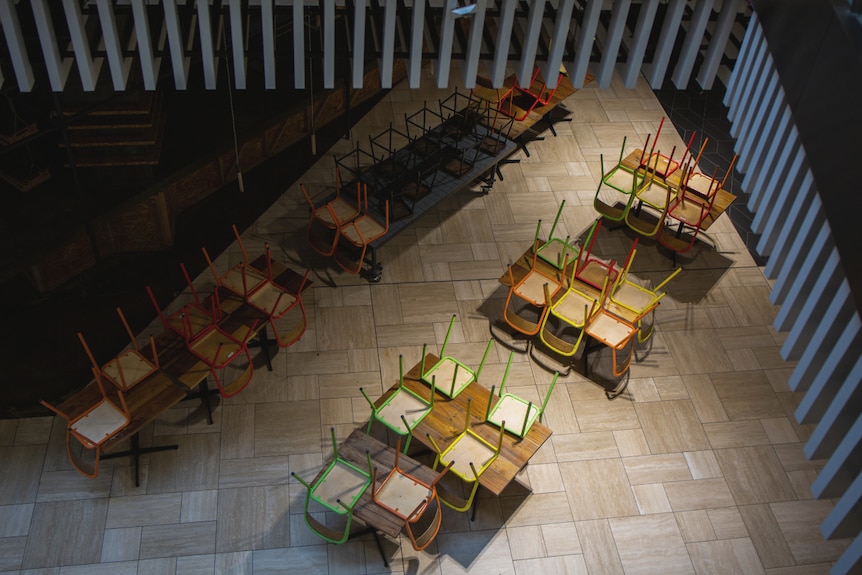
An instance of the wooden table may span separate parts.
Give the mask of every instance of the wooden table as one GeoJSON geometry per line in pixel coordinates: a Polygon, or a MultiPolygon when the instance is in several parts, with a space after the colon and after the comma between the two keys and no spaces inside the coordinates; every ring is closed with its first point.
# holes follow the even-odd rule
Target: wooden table
{"type": "MultiPolygon", "coordinates": [[[[705,231],[725,212],[736,199],[735,195],[723,189],[717,190],[715,200],[709,213],[701,224],[700,229],[705,231]]],[[[622,160],[621,165],[628,170],[635,170],[640,167],[640,159],[643,154],[642,149],[636,149],[622,160]]],[[[664,180],[667,185],[678,189],[680,184],[681,169],[677,169],[664,180]]]]}
{"type": "MultiPolygon", "coordinates": [[[[377,471],[377,482],[382,482],[394,467],[395,449],[364,433],[362,428],[356,428],[338,448],[339,457],[351,463],[360,469],[367,469],[366,451],[370,454],[373,466],[377,471]]],[[[371,497],[372,486],[361,496],[354,508],[354,517],[363,523],[393,538],[398,537],[404,525],[404,520],[374,502],[371,497]]],[[[430,484],[436,477],[438,473],[419,462],[401,453],[399,457],[399,468],[420,480],[430,484]]],[[[314,484],[326,470],[325,465],[310,484],[314,484]]]]}
{"type": "MultiPolygon", "coordinates": [[[[428,433],[436,440],[440,448],[445,450],[452,440],[463,431],[468,398],[472,398],[471,417],[471,430],[494,446],[499,439],[499,427],[484,421],[484,415],[490,396],[490,390],[474,381],[454,399],[449,399],[437,391],[433,409],[414,430],[414,437],[424,445],[433,450],[433,446],[427,437],[428,433]]],[[[498,497],[525,466],[552,433],[547,426],[536,421],[523,439],[508,433],[504,434],[502,449],[498,457],[481,476],[478,482],[498,497]]],[[[430,387],[420,380],[420,363],[404,375],[404,385],[421,396],[430,398],[430,387]]],[[[376,401],[375,406],[380,405],[399,387],[397,382],[376,401]]],[[[439,359],[432,354],[427,354],[425,360],[426,368],[434,365],[439,359]]]]}

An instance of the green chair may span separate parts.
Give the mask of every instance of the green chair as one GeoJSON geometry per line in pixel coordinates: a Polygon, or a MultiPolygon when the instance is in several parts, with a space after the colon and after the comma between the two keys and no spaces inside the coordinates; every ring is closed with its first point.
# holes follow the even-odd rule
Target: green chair
{"type": "Polygon", "coordinates": [[[454,314],[451,319],[443,345],[440,352],[440,359],[425,372],[425,361],[427,345],[423,345],[422,359],[420,366],[421,379],[431,386],[435,383],[435,379],[440,382],[436,389],[441,393],[451,399],[456,397],[474,381],[478,380],[487,358],[494,340],[490,338],[479,367],[475,372],[463,363],[452,357],[446,355],[446,349],[456,317],[454,314]]]}
{"type": "Polygon", "coordinates": [[[360,391],[373,410],[369,420],[366,433],[370,434],[373,422],[378,421],[402,437],[407,436],[403,453],[407,453],[415,429],[431,411],[434,405],[436,376],[432,376],[430,400],[425,399],[415,392],[404,386],[403,365],[403,356],[399,354],[399,386],[379,407],[375,406],[361,386],[360,391]]]}
{"type": "Polygon", "coordinates": [[[440,498],[443,503],[454,510],[462,512],[468,511],[473,505],[478,488],[480,478],[497,458],[502,448],[502,443],[505,431],[505,421],[500,428],[499,437],[495,446],[470,429],[471,398],[468,397],[464,430],[455,438],[445,450],[441,450],[436,440],[429,433],[427,436],[436,453],[433,469],[437,470],[440,465],[451,466],[451,472],[471,488],[467,498],[461,499],[448,492],[445,499],[441,493],[440,498]]]}
{"type": "MultiPolygon", "coordinates": [[[[565,200],[563,200],[560,205],[547,239],[537,250],[538,256],[550,264],[561,270],[564,269],[568,253],[576,251],[578,248],[570,243],[570,237],[566,237],[565,240],[553,236],[565,205],[565,200]]],[[[534,246],[538,243],[541,227],[541,219],[539,221],[534,242],[534,246]]]]}
{"type": "Polygon", "coordinates": [[[334,428],[330,428],[333,448],[333,460],[310,484],[291,471],[291,476],[297,479],[307,489],[304,508],[306,524],[317,535],[330,543],[339,544],[346,542],[350,534],[354,508],[371,483],[373,473],[370,455],[367,454],[368,462],[368,471],[364,470],[339,457],[334,428]],[[312,499],[330,511],[346,517],[346,523],[342,532],[328,527],[312,516],[309,510],[309,504],[312,499]]]}
{"type": "Polygon", "coordinates": [[[600,163],[602,176],[594,200],[594,207],[601,216],[610,221],[619,222],[623,221],[630,208],[637,193],[646,182],[643,171],[637,170],[629,170],[622,165],[622,160],[626,142],[624,138],[617,164],[607,172],[604,171],[603,155],[600,155],[600,163]]]}
{"type": "Polygon", "coordinates": [[[560,372],[555,372],[553,379],[540,407],[511,393],[504,394],[504,390],[513,358],[513,352],[510,353],[499,391],[499,400],[492,406],[496,386],[492,386],[486,411],[485,420],[519,437],[524,438],[536,420],[541,421],[548,402],[560,372]],[[510,425],[505,424],[508,420],[510,425]]]}
{"type": "MultiPolygon", "coordinates": [[[[646,288],[629,280],[628,276],[631,265],[631,259],[614,282],[609,294],[610,303],[621,307],[637,315],[640,319],[644,316],[646,311],[650,310],[654,311],[659,301],[664,297],[666,293],[659,290],[683,270],[679,267],[653,288],[646,288]]],[[[638,341],[643,344],[651,337],[654,327],[654,322],[650,326],[648,331],[645,335],[639,318],[637,323],[638,333],[638,341]]]]}

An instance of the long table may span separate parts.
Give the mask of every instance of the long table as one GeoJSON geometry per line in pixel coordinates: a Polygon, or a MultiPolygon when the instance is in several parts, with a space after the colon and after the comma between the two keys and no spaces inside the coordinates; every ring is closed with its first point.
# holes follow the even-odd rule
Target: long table
{"type": "MultiPolygon", "coordinates": [[[[137,435],[143,427],[183,400],[200,397],[207,409],[210,424],[212,424],[209,402],[210,391],[206,382],[211,369],[187,349],[184,339],[174,331],[166,329],[155,338],[160,368],[124,393],[131,422],[102,445],[103,459],[130,456],[135,458],[136,487],[139,483],[138,455],[177,448],[176,444],[140,448],[137,435]],[[126,439],[131,440],[131,449],[120,451],[126,439]]],[[[222,312],[226,315],[218,325],[229,333],[244,337],[252,330],[252,335],[264,336],[261,345],[264,353],[268,355],[268,342],[265,335],[267,316],[224,288],[219,288],[222,312]]],[[[64,413],[81,413],[101,399],[101,393],[95,381],[91,381],[87,386],[57,406],[64,413]]],[[[272,264],[273,276],[277,283],[290,290],[298,291],[302,281],[301,275],[273,260],[272,264]]],[[[265,269],[265,256],[260,256],[251,264],[260,269],[265,269]]],[[[149,346],[140,351],[151,360],[149,346]]],[[[311,286],[309,281],[304,287],[311,286]]]]}
{"type": "MultiPolygon", "coordinates": [[[[484,421],[484,415],[490,396],[490,390],[474,381],[453,400],[437,392],[433,408],[414,430],[414,438],[430,449],[435,448],[426,435],[430,434],[444,450],[454,438],[463,431],[468,397],[472,400],[470,425],[471,430],[494,446],[499,439],[499,428],[484,421]]],[[[552,433],[548,427],[537,421],[523,439],[505,432],[500,455],[480,477],[479,483],[494,494],[499,496],[535,454],[552,433]]],[[[404,374],[404,386],[422,396],[430,398],[430,387],[420,379],[421,362],[404,374]]],[[[379,406],[399,387],[397,382],[374,403],[379,406]]],[[[435,365],[439,358],[428,353],[425,358],[425,368],[435,365]]]]}

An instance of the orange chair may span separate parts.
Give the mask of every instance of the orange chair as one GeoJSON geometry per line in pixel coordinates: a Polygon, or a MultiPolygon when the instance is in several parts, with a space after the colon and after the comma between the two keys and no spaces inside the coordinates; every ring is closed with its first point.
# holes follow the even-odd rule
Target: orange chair
{"type": "Polygon", "coordinates": [[[526,274],[516,282],[511,264],[508,269],[510,286],[505,305],[503,317],[507,324],[519,333],[531,336],[537,334],[547,311],[545,299],[545,284],[552,298],[563,286],[565,270],[569,261],[565,260],[561,269],[551,268],[553,275],[549,275],[538,266],[538,250],[534,247],[530,268],[526,274]],[[530,311],[537,314],[538,318],[532,319],[532,314],[528,316],[525,311],[530,311]],[[522,304],[516,308],[517,303],[522,304]]]}
{"type": "Polygon", "coordinates": [[[362,214],[347,224],[341,227],[335,252],[335,262],[347,272],[357,274],[361,271],[368,245],[373,241],[385,235],[389,228],[389,201],[385,200],[384,215],[384,223],[380,222],[371,215],[368,206],[368,193],[366,185],[363,196],[364,210],[362,214]]]}
{"type": "Polygon", "coordinates": [[[135,337],[128,324],[119,306],[116,310],[131,340],[133,347],[122,352],[100,367],[95,358],[82,333],[78,333],[79,339],[92,364],[93,368],[100,371],[102,376],[123,391],[127,391],[156,371],[159,367],[158,355],[153,337],[149,337],[150,346],[153,359],[151,360],[142,354],[135,337]]]}
{"type": "Polygon", "coordinates": [[[509,92],[500,102],[500,108],[503,113],[517,121],[524,121],[535,108],[549,104],[557,88],[548,88],[546,81],[541,77],[540,68],[536,67],[529,87],[522,87],[516,82],[514,91],[509,92]]]}
{"type": "Polygon", "coordinates": [[[309,243],[313,249],[322,255],[331,256],[335,251],[341,226],[358,216],[360,211],[360,187],[357,182],[357,192],[355,204],[343,197],[340,174],[336,167],[336,194],[334,198],[320,205],[315,205],[305,186],[301,184],[300,187],[309,205],[311,212],[307,230],[307,235],[309,243]]]}
{"type": "Polygon", "coordinates": [[[377,486],[377,469],[372,470],[371,496],[374,503],[394,514],[404,521],[404,527],[415,550],[420,551],[428,547],[438,534],[442,521],[442,511],[436,485],[449,470],[454,462],[448,464],[430,483],[426,483],[398,467],[401,448],[399,439],[396,446],[394,468],[377,486]]]}
{"type": "Polygon", "coordinates": [[[208,366],[222,396],[230,397],[239,393],[249,384],[253,375],[253,363],[248,347],[248,339],[254,333],[256,324],[247,327],[241,339],[224,331],[219,325],[221,314],[220,302],[217,289],[212,293],[209,309],[202,304],[185,267],[182,263],[181,268],[191,291],[194,300],[169,316],[165,316],[149,286],[146,288],[152,302],[165,328],[173,331],[183,337],[188,350],[208,366]],[[238,366],[239,372],[228,384],[223,383],[219,372],[244,356],[247,364],[238,366]]]}
{"type": "Polygon", "coordinates": [[[66,434],[67,453],[74,467],[84,476],[91,478],[98,476],[102,446],[120,431],[129,425],[131,419],[122,391],[114,388],[116,399],[110,399],[101,380],[100,373],[96,367],[92,369],[100,395],[98,400],[81,409],[74,398],[57,407],[43,400],[41,404],[65,419],[67,423],[66,434]],[[92,453],[92,462],[82,454],[88,451],[92,453]],[[82,447],[83,451],[79,450],[78,446],[82,447]],[[67,404],[72,409],[66,408],[67,404]]]}

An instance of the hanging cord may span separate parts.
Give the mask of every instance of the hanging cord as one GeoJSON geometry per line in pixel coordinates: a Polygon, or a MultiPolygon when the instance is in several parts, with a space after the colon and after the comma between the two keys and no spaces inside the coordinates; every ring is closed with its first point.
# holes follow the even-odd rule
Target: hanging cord
{"type": "Polygon", "coordinates": [[[312,37],[311,30],[311,19],[309,14],[307,27],[308,31],[308,46],[309,78],[310,108],[311,149],[312,156],[316,156],[316,147],[315,112],[313,86],[313,58],[311,55],[312,37]]]}
{"type": "Polygon", "coordinates": [[[244,191],[243,179],[238,148],[238,142],[236,121],[231,83],[231,71],[229,62],[231,55],[228,49],[226,30],[227,26],[223,24],[222,29],[225,54],[224,60],[227,73],[227,78],[229,101],[231,116],[231,123],[232,127],[237,171],[237,180],[240,193],[244,191]]]}

